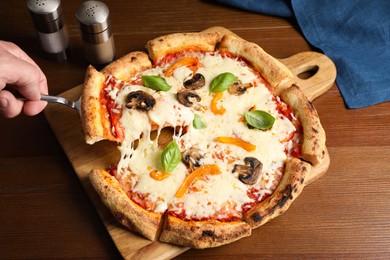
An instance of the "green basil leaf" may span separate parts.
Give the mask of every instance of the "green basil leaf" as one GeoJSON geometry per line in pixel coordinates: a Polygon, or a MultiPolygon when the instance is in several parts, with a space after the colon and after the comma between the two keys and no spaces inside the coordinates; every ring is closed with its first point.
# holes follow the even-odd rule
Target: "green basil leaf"
{"type": "Polygon", "coordinates": [[[195,129],[202,129],[207,127],[203,120],[202,119],[198,114],[194,114],[194,116],[193,125],[195,129]]]}
{"type": "Polygon", "coordinates": [[[210,90],[213,92],[222,92],[229,88],[234,82],[237,78],[235,75],[229,72],[225,72],[225,73],[220,74],[212,80],[211,84],[210,85],[210,90]]]}
{"type": "Polygon", "coordinates": [[[142,78],[142,82],[144,86],[155,90],[168,91],[171,89],[171,86],[167,84],[166,80],[163,78],[159,76],[155,76],[143,75],[142,78]]]}
{"type": "Polygon", "coordinates": [[[175,140],[173,140],[166,146],[162,153],[161,157],[161,161],[164,171],[165,172],[169,172],[173,171],[176,166],[178,165],[181,160],[181,153],[179,148],[178,145],[175,140]]]}
{"type": "Polygon", "coordinates": [[[247,124],[255,128],[262,130],[267,130],[271,128],[273,126],[275,119],[273,116],[266,112],[261,110],[255,110],[247,112],[244,114],[247,124]]]}

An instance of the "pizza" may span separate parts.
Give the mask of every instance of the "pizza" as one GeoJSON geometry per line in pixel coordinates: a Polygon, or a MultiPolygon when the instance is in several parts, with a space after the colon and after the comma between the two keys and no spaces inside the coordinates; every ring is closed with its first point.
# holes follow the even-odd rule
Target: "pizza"
{"type": "Polygon", "coordinates": [[[146,44],[146,51],[131,52],[98,71],[92,66],[88,67],[82,92],[82,123],[86,141],[89,145],[102,140],[116,141],[120,155],[115,165],[109,165],[104,169],[91,169],[89,180],[103,202],[122,225],[148,239],[195,248],[208,248],[227,244],[250,235],[253,230],[286,211],[305,186],[305,177],[327,158],[325,133],[315,108],[297,85],[290,83],[294,76],[285,66],[258,46],[224,30],[211,29],[202,32],[170,34],[153,39],[146,44]]]}

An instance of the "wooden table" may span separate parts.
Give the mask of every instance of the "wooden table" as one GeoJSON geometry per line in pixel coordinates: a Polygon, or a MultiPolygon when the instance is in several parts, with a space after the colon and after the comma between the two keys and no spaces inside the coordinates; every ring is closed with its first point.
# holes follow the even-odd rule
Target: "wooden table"
{"type": "MultiPolygon", "coordinates": [[[[314,101],[327,134],[327,144],[331,159],[331,165],[326,175],[307,187],[286,213],[253,232],[252,236],[229,245],[207,250],[190,250],[180,255],[178,259],[212,258],[225,259],[250,258],[361,258],[390,257],[390,102],[362,109],[347,110],[336,84],[332,89],[314,101]]],[[[121,256],[82,187],[69,161],[52,132],[43,114],[33,117],[20,116],[13,119],[0,119],[0,258],[117,258],[121,256]]],[[[163,34],[174,32],[199,31],[212,26],[224,26],[246,39],[257,43],[276,58],[284,58],[303,51],[314,50],[303,37],[294,21],[251,13],[216,4],[211,1],[171,1],[167,0],[129,1],[107,1],[110,10],[115,40],[117,58],[133,50],[142,50],[147,40],[163,34]]],[[[39,65],[47,77],[51,95],[59,94],[82,83],[87,63],[82,57],[81,42],[74,13],[82,0],[63,0],[63,8],[69,31],[73,55],[67,62],[59,63],[46,60],[41,55],[31,20],[24,1],[1,0],[0,5],[0,38],[20,45],[39,65]]]]}

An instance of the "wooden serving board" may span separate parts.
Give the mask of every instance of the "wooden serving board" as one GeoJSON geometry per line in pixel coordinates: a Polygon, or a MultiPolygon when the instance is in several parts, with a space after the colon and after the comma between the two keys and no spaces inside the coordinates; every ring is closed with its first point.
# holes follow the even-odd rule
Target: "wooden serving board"
{"type": "MultiPolygon", "coordinates": [[[[77,175],[104,223],[114,242],[125,259],[167,259],[172,258],[189,249],[188,248],[157,242],[153,242],[129,231],[120,225],[114,218],[106,207],[101,203],[100,199],[93,189],[88,179],[88,174],[91,169],[96,168],[105,169],[108,165],[112,165],[118,163],[119,153],[116,144],[106,141],[102,141],[91,146],[85,143],[81,127],[81,123],[79,114],[73,110],[63,106],[50,104],[45,110],[46,117],[53,131],[71,163],[77,175]]],[[[325,92],[333,86],[336,76],[336,70],[332,61],[324,55],[316,52],[303,52],[282,60],[281,60],[293,73],[296,77],[288,84],[296,83],[300,86],[310,100],[314,99],[325,92]],[[301,79],[304,74],[307,79],[301,79]]],[[[329,166],[329,159],[312,170],[310,174],[306,179],[306,184],[310,183],[324,174],[329,166]]],[[[82,86],[80,85],[65,92],[60,95],[71,100],[76,100],[79,98],[82,86]]]]}

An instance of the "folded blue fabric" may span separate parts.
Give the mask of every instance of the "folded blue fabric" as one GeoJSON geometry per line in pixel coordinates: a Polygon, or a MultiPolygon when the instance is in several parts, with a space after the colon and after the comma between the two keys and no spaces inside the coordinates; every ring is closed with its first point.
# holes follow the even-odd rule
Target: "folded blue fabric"
{"type": "Polygon", "coordinates": [[[346,104],[347,108],[361,108],[390,100],[390,1],[386,0],[354,0],[346,1],[324,0],[318,1],[306,0],[226,0],[220,2],[255,12],[286,17],[295,17],[305,37],[309,43],[323,51],[335,64],[338,72],[336,81],[346,104]]]}

